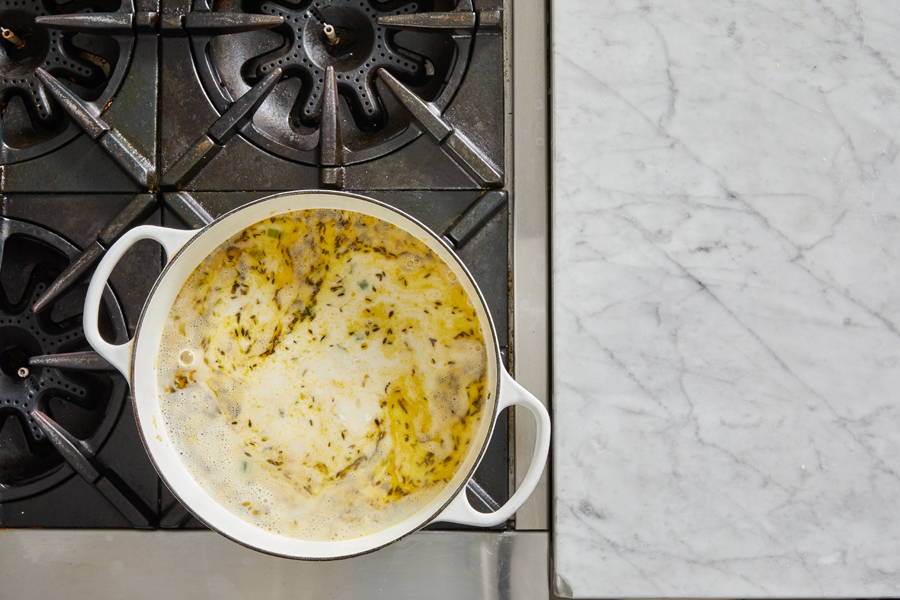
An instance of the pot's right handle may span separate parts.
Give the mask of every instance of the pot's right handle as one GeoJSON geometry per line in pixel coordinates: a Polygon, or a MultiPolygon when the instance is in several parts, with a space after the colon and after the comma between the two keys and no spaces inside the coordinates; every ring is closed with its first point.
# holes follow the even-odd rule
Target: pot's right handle
{"type": "Polygon", "coordinates": [[[501,382],[497,412],[514,405],[525,407],[531,412],[536,421],[536,438],[530,465],[518,488],[505,504],[492,513],[485,513],[475,510],[469,502],[464,487],[435,520],[482,527],[495,526],[508,520],[521,507],[531,494],[539,481],[549,453],[551,425],[547,410],[540,401],[512,378],[505,370],[501,368],[501,382]]]}
{"type": "Polygon", "coordinates": [[[107,251],[93,273],[86,295],[83,316],[83,327],[87,341],[93,348],[98,353],[130,381],[129,371],[133,342],[133,338],[122,344],[111,344],[102,337],[99,330],[99,312],[103,294],[110,275],[121,258],[135,244],[142,239],[151,239],[163,246],[168,261],[191,238],[196,234],[198,230],[181,230],[148,225],[142,225],[131,229],[122,235],[107,251]]]}

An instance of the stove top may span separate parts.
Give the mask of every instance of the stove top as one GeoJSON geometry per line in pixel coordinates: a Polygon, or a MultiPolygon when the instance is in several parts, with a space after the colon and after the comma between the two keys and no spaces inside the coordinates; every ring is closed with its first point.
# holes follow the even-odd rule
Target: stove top
{"type": "MultiPolygon", "coordinates": [[[[225,211],[272,192],[308,188],[343,189],[374,197],[414,215],[447,240],[467,263],[486,297],[505,357],[509,356],[512,200],[504,177],[507,125],[502,0],[164,0],[158,6],[155,0],[74,0],[60,5],[49,0],[0,0],[0,341],[0,527],[187,528],[202,527],[170,495],[155,474],[137,436],[125,382],[88,348],[80,328],[80,309],[90,271],[109,246],[130,227],[146,222],[176,227],[201,227],[225,211]]],[[[124,340],[134,328],[147,293],[162,265],[160,249],[140,243],[113,274],[105,302],[104,328],[110,340],[124,340]]],[[[474,505],[492,510],[509,497],[512,423],[503,415],[469,492],[474,505]]]]}

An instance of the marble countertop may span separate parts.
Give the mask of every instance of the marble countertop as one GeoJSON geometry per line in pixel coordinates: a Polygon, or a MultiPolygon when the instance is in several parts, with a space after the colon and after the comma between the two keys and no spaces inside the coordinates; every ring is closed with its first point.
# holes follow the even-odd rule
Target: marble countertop
{"type": "Polygon", "coordinates": [[[564,597],[850,597],[900,595],[900,34],[900,7],[896,0],[754,0],[732,2],[697,0],[554,0],[553,7],[554,192],[553,203],[554,566],[557,592],[564,597]]]}

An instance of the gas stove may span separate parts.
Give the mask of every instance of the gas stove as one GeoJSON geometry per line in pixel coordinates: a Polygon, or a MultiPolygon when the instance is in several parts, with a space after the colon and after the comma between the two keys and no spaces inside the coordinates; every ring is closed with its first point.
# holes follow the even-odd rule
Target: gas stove
{"type": "MultiPolygon", "coordinates": [[[[93,267],[119,235],[141,222],[194,229],[255,198],[291,189],[325,188],[352,191],[382,200],[420,219],[451,244],[468,265],[486,297],[508,366],[528,369],[519,379],[546,398],[546,176],[545,129],[519,151],[513,143],[512,101],[526,93],[539,94],[522,111],[522,133],[545,121],[544,76],[512,77],[512,26],[540,31],[540,41],[518,52],[543,66],[543,8],[514,11],[502,0],[145,0],[0,0],[0,399],[0,526],[7,528],[150,529],[155,540],[170,530],[203,528],[166,490],[153,470],[136,433],[126,384],[87,345],[80,327],[80,306],[93,267]]],[[[163,264],[159,248],[142,244],[131,251],[114,274],[105,297],[103,324],[108,339],[122,341],[132,332],[147,293],[163,264]]],[[[474,506],[495,510],[514,490],[518,455],[527,455],[530,429],[504,414],[468,493],[474,506]]],[[[515,520],[499,527],[496,533],[546,529],[546,489],[515,520]]],[[[431,535],[478,536],[441,523],[431,535]]]]}

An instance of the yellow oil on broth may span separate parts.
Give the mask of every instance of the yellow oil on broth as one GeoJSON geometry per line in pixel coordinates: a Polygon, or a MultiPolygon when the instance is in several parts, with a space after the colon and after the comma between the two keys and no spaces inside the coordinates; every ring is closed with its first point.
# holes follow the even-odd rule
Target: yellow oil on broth
{"type": "Polygon", "coordinates": [[[456,472],[480,423],[485,397],[486,350],[476,314],[456,276],[432,251],[405,231],[378,219],[347,211],[319,210],[289,213],[257,223],[221,245],[193,273],[179,293],[163,335],[158,370],[165,422],[192,475],[217,499],[246,520],[282,534],[305,539],[345,539],[371,533],[402,520],[432,500],[456,472]]]}

